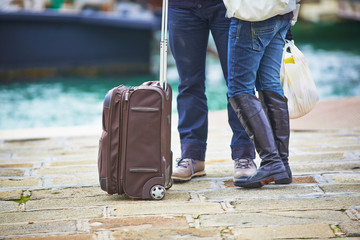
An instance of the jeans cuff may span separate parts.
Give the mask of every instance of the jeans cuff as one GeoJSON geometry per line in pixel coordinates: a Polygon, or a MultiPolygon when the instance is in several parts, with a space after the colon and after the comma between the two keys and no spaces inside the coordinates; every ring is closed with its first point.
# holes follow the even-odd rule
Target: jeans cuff
{"type": "Polygon", "coordinates": [[[231,147],[232,153],[232,159],[255,159],[256,156],[254,146],[252,145],[243,145],[241,146],[233,146],[231,147]]]}
{"type": "Polygon", "coordinates": [[[181,158],[190,158],[196,160],[205,161],[206,144],[193,143],[187,142],[182,142],[181,145],[181,150],[182,154],[181,158]]]}

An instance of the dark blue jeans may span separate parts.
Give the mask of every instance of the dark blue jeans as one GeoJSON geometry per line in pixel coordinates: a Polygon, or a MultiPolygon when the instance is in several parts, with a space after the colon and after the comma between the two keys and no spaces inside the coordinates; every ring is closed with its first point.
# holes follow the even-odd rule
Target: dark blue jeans
{"type": "MultiPolygon", "coordinates": [[[[214,39],[220,60],[225,79],[227,80],[227,53],[228,35],[230,20],[225,17],[226,10],[223,3],[219,4],[205,8],[188,9],[174,8],[169,8],[169,42],[172,53],[176,62],[179,78],[177,103],[179,118],[178,129],[180,136],[181,144],[182,158],[190,158],[198,160],[205,160],[206,145],[208,132],[208,114],[207,99],[205,93],[205,76],[206,56],[210,30],[214,39]]],[[[229,103],[228,104],[228,120],[233,132],[231,144],[232,155],[232,159],[241,158],[255,159],[255,154],[254,147],[247,134],[229,103]]]]}

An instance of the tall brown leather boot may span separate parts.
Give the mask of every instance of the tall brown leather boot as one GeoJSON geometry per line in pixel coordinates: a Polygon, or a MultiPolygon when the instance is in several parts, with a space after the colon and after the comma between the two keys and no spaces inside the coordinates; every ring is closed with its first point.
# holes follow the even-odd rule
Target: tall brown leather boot
{"type": "Polygon", "coordinates": [[[289,177],[289,181],[275,181],[276,184],[290,184],[292,181],[292,173],[289,164],[288,160],[289,152],[289,141],[290,133],[289,116],[287,103],[285,99],[280,95],[272,91],[259,91],[259,96],[264,108],[266,112],[272,128],[274,137],[279,154],[282,160],[287,172],[289,177]]]}
{"type": "Polygon", "coordinates": [[[249,188],[258,188],[273,181],[289,181],[289,177],[287,173],[284,165],[279,155],[272,131],[270,123],[260,101],[253,95],[247,94],[239,94],[229,99],[229,100],[238,117],[250,138],[253,142],[258,153],[262,161],[259,168],[255,174],[247,178],[236,179],[233,183],[237,186],[249,188]]]}

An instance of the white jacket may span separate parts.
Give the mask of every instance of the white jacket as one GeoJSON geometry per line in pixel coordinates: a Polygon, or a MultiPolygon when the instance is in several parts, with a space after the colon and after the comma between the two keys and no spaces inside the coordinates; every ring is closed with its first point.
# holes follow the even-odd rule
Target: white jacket
{"type": "Polygon", "coordinates": [[[291,25],[294,26],[297,20],[300,7],[300,0],[289,0],[289,2],[287,6],[283,12],[279,15],[283,15],[293,11],[294,13],[294,14],[291,25]]]}
{"type": "Polygon", "coordinates": [[[280,15],[283,15],[292,11],[296,10],[296,5],[298,1],[299,3],[299,0],[289,0],[289,2],[286,8],[285,9],[280,15]]]}
{"type": "Polygon", "coordinates": [[[259,1],[251,0],[223,0],[224,3],[227,10],[226,16],[230,18],[234,17],[240,19],[248,21],[261,21],[279,14],[283,15],[292,11],[294,11],[294,15],[295,17],[294,19],[296,22],[297,14],[295,11],[299,9],[300,4],[296,4],[301,0],[275,0],[271,1],[263,0],[259,1]]]}

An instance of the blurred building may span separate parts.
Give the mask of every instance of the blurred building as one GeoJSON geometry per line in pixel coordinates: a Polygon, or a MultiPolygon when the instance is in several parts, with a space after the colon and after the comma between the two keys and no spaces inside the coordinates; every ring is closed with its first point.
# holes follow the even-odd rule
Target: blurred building
{"type": "Polygon", "coordinates": [[[360,21],[360,0],[301,0],[301,7],[299,17],[304,20],[314,22],[328,22],[341,21],[346,19],[351,20],[360,21]]]}
{"type": "Polygon", "coordinates": [[[50,76],[97,76],[101,75],[116,76],[143,74],[152,73],[152,64],[151,60],[154,32],[160,28],[160,20],[147,6],[131,1],[99,0],[0,0],[0,82],[7,82],[19,79],[35,79],[50,76]]]}

